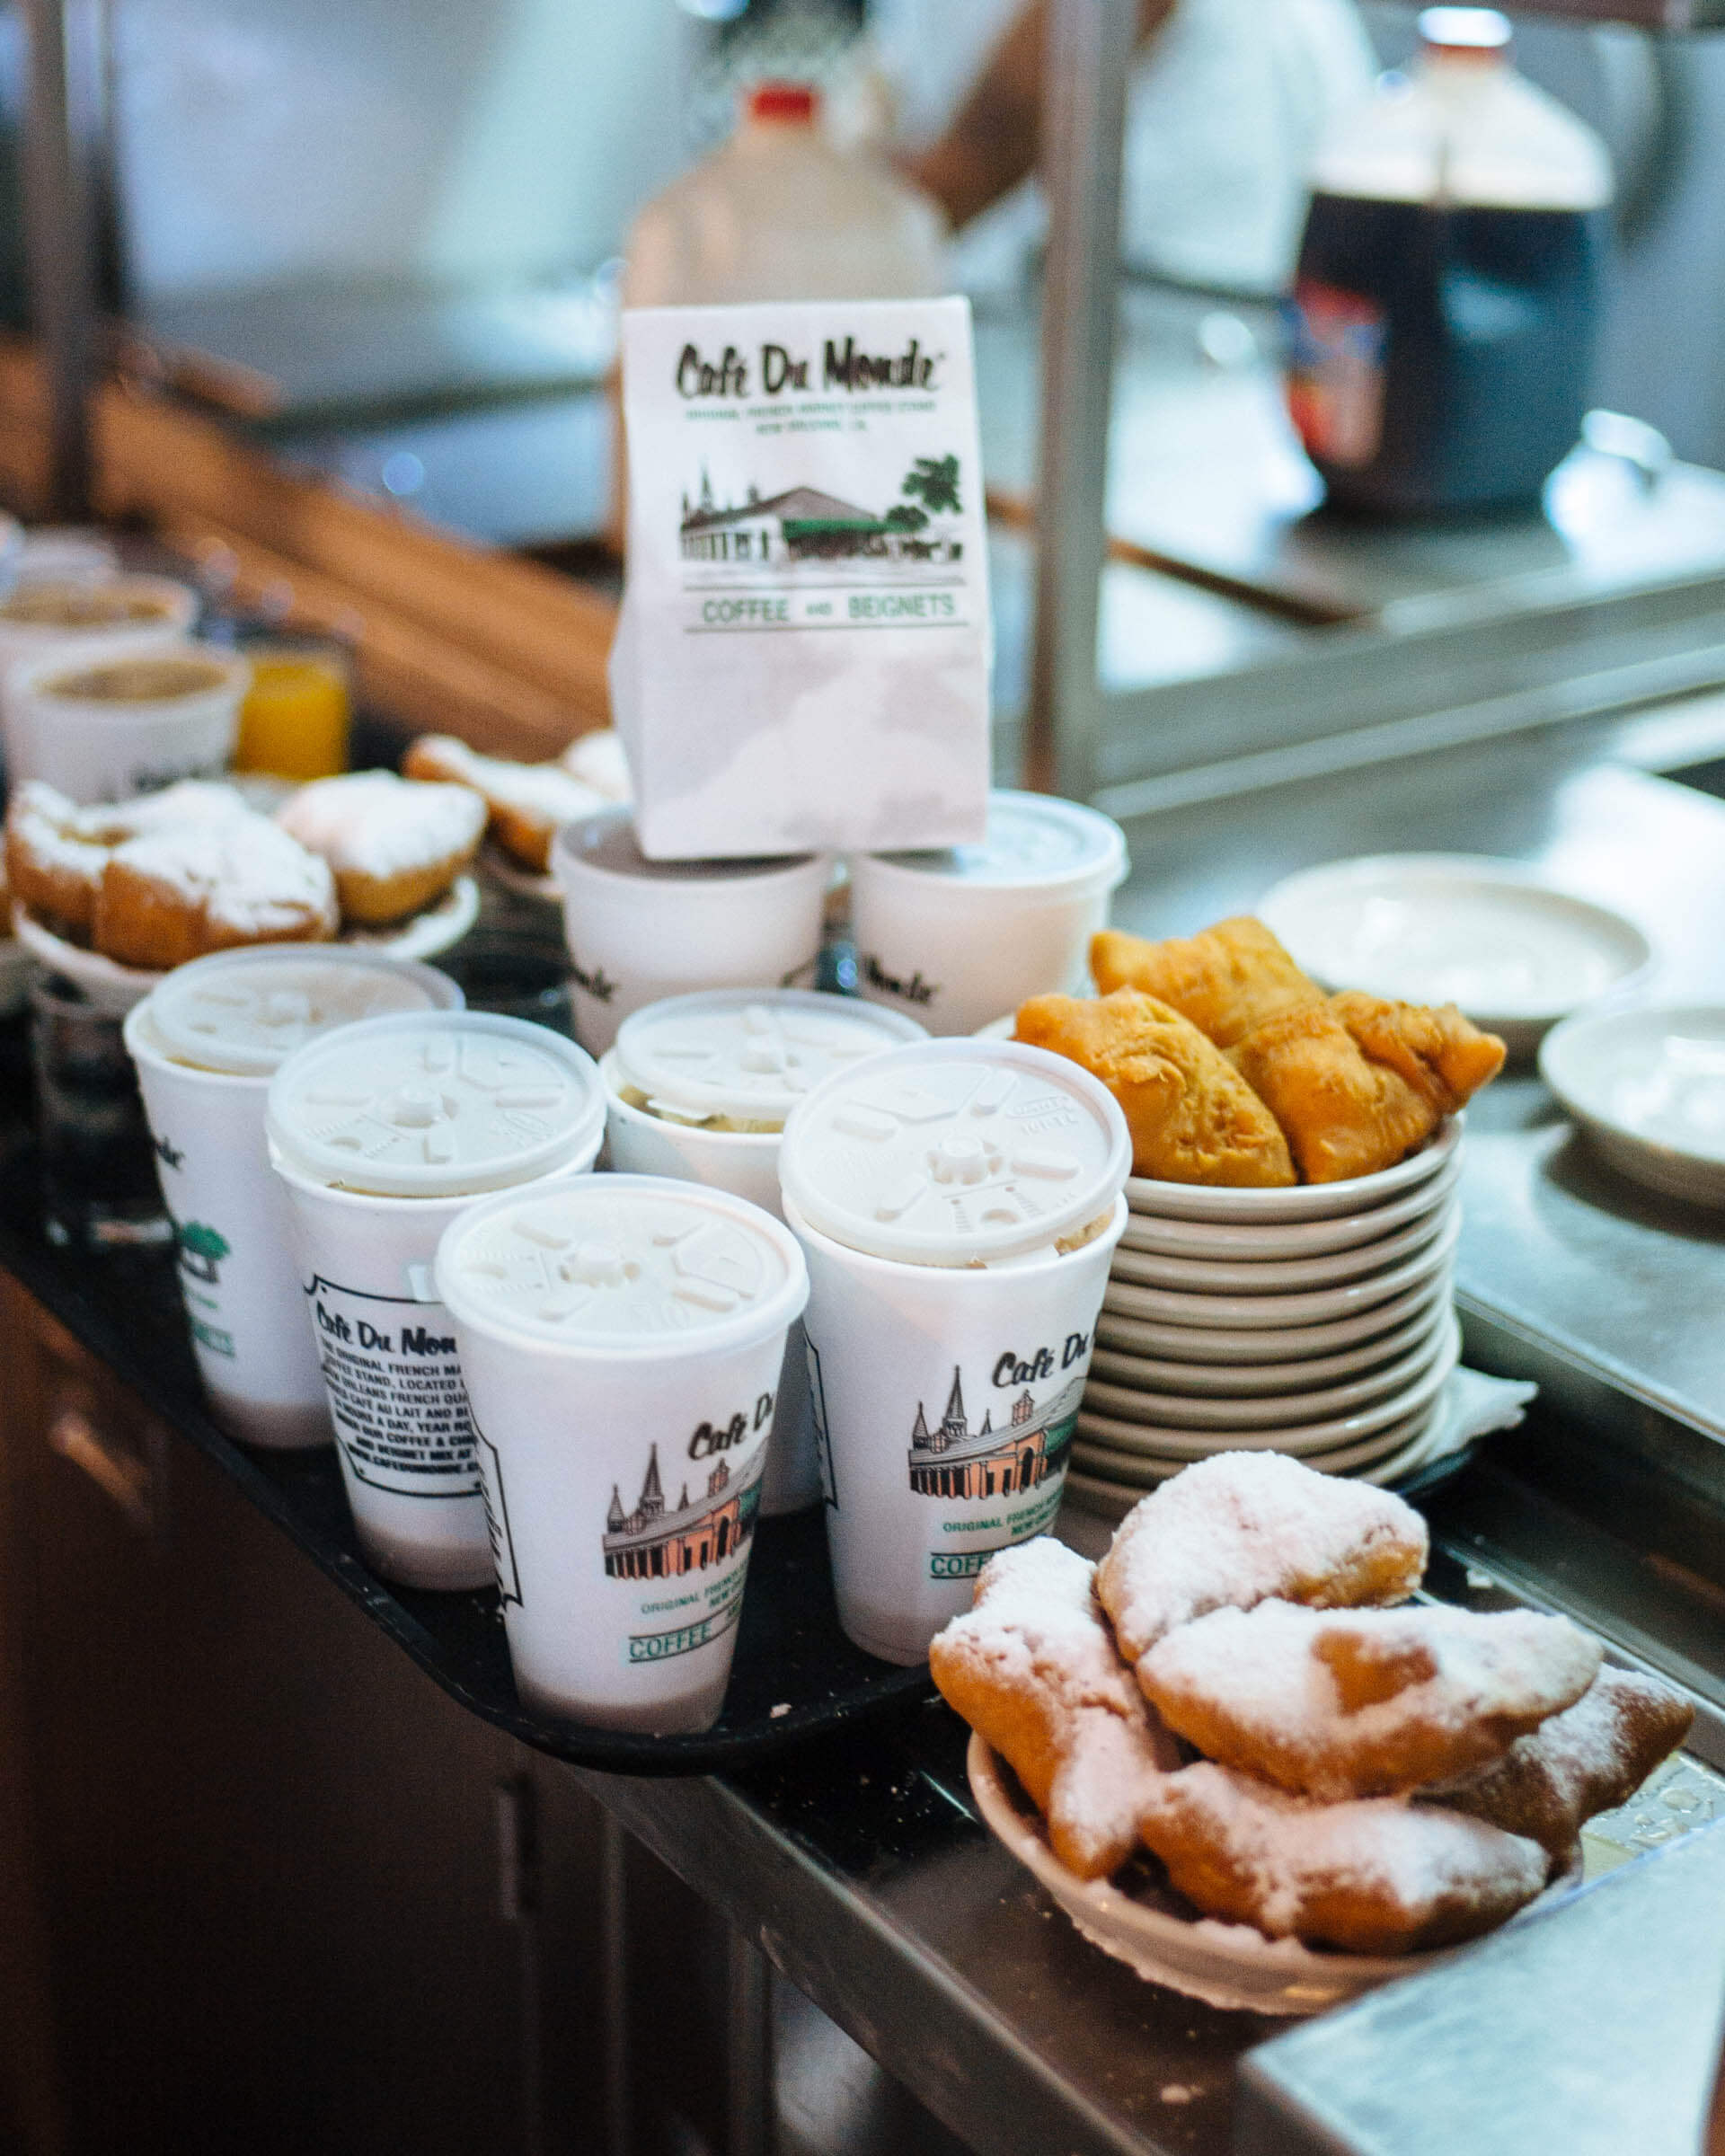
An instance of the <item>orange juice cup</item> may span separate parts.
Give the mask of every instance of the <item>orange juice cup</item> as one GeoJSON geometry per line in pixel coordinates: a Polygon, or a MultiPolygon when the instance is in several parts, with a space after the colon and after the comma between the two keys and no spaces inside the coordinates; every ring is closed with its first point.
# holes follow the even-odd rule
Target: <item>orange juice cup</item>
{"type": "Polygon", "coordinates": [[[242,706],[234,768],[304,781],[337,774],[348,768],[350,699],[349,654],[333,641],[269,641],[246,645],[252,669],[252,685],[242,706]]]}

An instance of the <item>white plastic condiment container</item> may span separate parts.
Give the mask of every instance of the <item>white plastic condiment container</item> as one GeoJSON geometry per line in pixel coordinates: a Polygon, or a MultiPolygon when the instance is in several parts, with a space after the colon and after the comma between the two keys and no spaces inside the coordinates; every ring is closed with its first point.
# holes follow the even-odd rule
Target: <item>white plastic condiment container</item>
{"type": "Polygon", "coordinates": [[[230,649],[193,641],[153,639],[57,651],[14,666],[8,679],[4,702],[6,763],[13,780],[40,779],[79,804],[125,800],[187,778],[220,776],[229,764],[237,731],[240,708],[251,682],[251,663],[230,649]],[[119,677],[155,670],[153,662],[164,662],[188,680],[201,674],[203,682],[170,694],[125,694],[119,677]]]}
{"type": "Polygon", "coordinates": [[[337,1028],[386,1013],[460,1008],[462,993],[447,976],[424,965],[330,947],[280,946],[215,954],[171,971],[128,1015],[123,1037],[137,1068],[166,1208],[174,1224],[181,1286],[196,1356],[215,1417],[233,1436],[274,1448],[328,1444],[332,1435],[322,1372],[305,1318],[285,1189],[270,1171],[265,1135],[265,1102],[274,1070],[299,1047],[337,1028]]]}
{"type": "Polygon", "coordinates": [[[433,1259],[444,1227],[476,1197],[505,1188],[552,1180],[590,1169],[603,1135],[604,1096],[592,1060],[562,1036],[522,1021],[472,1012],[378,1020],[309,1047],[283,1065],[269,1090],[270,1162],[288,1194],[303,1287],[320,1354],[341,1465],[361,1546],[377,1571],[411,1586],[453,1588],[489,1585],[493,1572],[473,1434],[452,1329],[432,1282],[433,1259]]]}
{"type": "MultiPolygon", "coordinates": [[[[682,1178],[726,1190],[779,1213],[778,1153],[783,1125],[799,1100],[828,1075],[925,1034],[915,1020],[846,998],[805,991],[731,989],[666,999],[630,1016],[600,1065],[606,1090],[608,1154],[613,1168],[625,1171],[682,1178]],[[769,1126],[761,1129],[714,1128],[714,1120],[769,1126]]],[[[763,1486],[762,1510],[768,1517],[801,1509],[818,1500],[821,1486],[809,1408],[801,1325],[792,1327],[763,1486]]]]}
{"type": "Polygon", "coordinates": [[[1107,923],[1110,897],[1128,873],[1127,849],[1119,826],[1098,811],[1051,796],[998,790],[990,792],[987,835],[980,844],[930,853],[851,856],[852,914],[859,993],[865,998],[908,1012],[935,1035],[967,1035],[1014,1010],[1031,994],[1083,990],[1090,936],[1107,923]]]}
{"type": "Polygon", "coordinates": [[[841,1623],[855,1643],[893,1663],[916,1663],[942,1623],[970,1603],[976,1576],[991,1552],[1046,1530],[1058,1508],[1073,1431],[1113,1249],[1124,1226],[1130,1144],[1121,1111],[1103,1086],[1075,1065],[1022,1043],[939,1040],[903,1047],[825,1082],[788,1118],[780,1152],[783,1210],[809,1264],[810,1298],[805,1320],[817,1434],[827,1458],[829,1540],[841,1623]]]}
{"type": "Polygon", "coordinates": [[[807,1299],[807,1276],[797,1243],[778,1220],[730,1194],[655,1178],[606,1174],[500,1197],[466,1211],[445,1233],[436,1262],[438,1288],[453,1316],[477,1434],[516,1685],[528,1704],[583,1721],[660,1734],[707,1728],[720,1713],[730,1670],[787,1333],[807,1299]]]}
{"type": "Polygon", "coordinates": [[[562,885],[577,1034],[595,1056],[611,1047],[622,1020],[651,1002],[699,988],[727,986],[766,988],[811,983],[820,947],[830,862],[820,854],[778,859],[665,862],[648,861],[638,848],[631,810],[619,807],[562,827],[553,844],[552,870],[562,885]]]}

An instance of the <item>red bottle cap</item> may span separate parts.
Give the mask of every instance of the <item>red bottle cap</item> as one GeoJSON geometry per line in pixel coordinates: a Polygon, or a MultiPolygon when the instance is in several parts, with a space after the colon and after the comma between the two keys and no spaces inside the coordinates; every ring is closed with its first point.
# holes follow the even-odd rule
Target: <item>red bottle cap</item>
{"type": "Polygon", "coordinates": [[[748,109],[750,119],[812,124],[818,110],[818,94],[810,85],[778,81],[766,81],[756,85],[748,95],[748,109]]]}

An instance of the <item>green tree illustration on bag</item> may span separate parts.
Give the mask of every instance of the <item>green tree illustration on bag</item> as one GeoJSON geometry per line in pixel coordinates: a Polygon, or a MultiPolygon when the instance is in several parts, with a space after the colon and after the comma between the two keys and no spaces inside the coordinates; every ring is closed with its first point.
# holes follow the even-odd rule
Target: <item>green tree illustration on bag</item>
{"type": "Polygon", "coordinates": [[[924,457],[915,458],[913,467],[903,482],[901,493],[920,498],[928,512],[962,513],[959,487],[960,467],[956,454],[937,459],[924,457]]]}
{"type": "Polygon", "coordinates": [[[206,1224],[191,1222],[176,1225],[176,1234],[181,1263],[186,1271],[214,1285],[217,1281],[219,1262],[230,1253],[230,1245],[217,1231],[206,1224]]]}

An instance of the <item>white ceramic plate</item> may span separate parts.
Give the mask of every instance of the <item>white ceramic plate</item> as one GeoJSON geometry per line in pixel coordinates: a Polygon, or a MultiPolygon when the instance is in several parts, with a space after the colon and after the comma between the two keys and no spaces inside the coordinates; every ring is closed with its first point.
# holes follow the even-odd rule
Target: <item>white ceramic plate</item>
{"type": "Polygon", "coordinates": [[[1417,1003],[1456,1003],[1479,1025],[1501,1034],[1514,1052],[1529,1052],[1553,1022],[1625,985],[1650,966],[1652,950],[1641,931],[1622,915],[1555,888],[1516,862],[1463,855],[1408,853],[1336,861],[1287,878],[1265,895],[1255,910],[1305,968],[1329,988],[1357,988],[1417,1003]]]}
{"type": "MultiPolygon", "coordinates": [[[[13,924],[18,939],[40,962],[80,987],[96,1007],[117,1016],[126,1014],[165,976],[163,973],[122,965],[99,952],[75,946],[47,929],[13,903],[13,924]]],[[[472,876],[462,876],[440,902],[406,921],[385,929],[350,929],[342,933],[339,942],[405,959],[428,959],[453,947],[472,927],[479,913],[479,888],[472,876]]]]}
{"type": "Polygon", "coordinates": [[[1446,1226],[1458,1201],[1450,1194],[1445,1202],[1385,1238],[1328,1254],[1278,1259],[1229,1261],[1151,1254],[1135,1248],[1117,1248],[1110,1269],[1114,1279],[1192,1294],[1270,1294],[1336,1285],[1390,1269],[1429,1245],[1446,1226]]]}
{"type": "Polygon", "coordinates": [[[1331,1254],[1391,1235],[1436,1210],[1456,1185],[1460,1161],[1453,1155],[1449,1165],[1401,1197],[1368,1210],[1330,1219],[1259,1226],[1161,1219],[1131,1212],[1121,1241],[1125,1248],[1162,1256],[1225,1261],[1282,1261],[1331,1254]]]}
{"type": "Polygon", "coordinates": [[[548,872],[530,870],[517,862],[496,842],[487,837],[479,853],[478,864],[483,875],[513,896],[554,906],[562,906],[562,888],[555,877],[548,872]]]}
{"type": "Polygon", "coordinates": [[[1237,1401],[1267,1395],[1295,1395],[1376,1370],[1405,1356],[1436,1331],[1448,1306],[1445,1299],[1433,1297],[1406,1322],[1373,1339],[1328,1356],[1252,1364],[1199,1364],[1141,1354],[1131,1346],[1128,1330],[1134,1321],[1102,1316],[1098,1322],[1092,1369],[1110,1381],[1188,1398],[1225,1398],[1237,1401]]]}
{"type": "MultiPolygon", "coordinates": [[[[1128,1895],[1108,1881],[1081,1881],[1054,1857],[1038,1816],[989,1747],[973,1732],[966,1756],[969,1783],[984,1823],[1014,1858],[1028,1869],[1086,1939],[1150,1982],[1162,1984],[1222,2009],[1282,2016],[1307,2016],[1341,2003],[1384,1983],[1441,1966],[1467,1951],[1466,1945],[1397,1957],[1367,1957],[1306,1948],[1295,1940],[1270,1941],[1253,1928],[1194,1918],[1171,1890],[1149,1883],[1155,1867],[1146,1863],[1143,1892],[1128,1895]]],[[[1569,1894],[1581,1882],[1579,1858],[1529,1908],[1539,1909],[1569,1894]]]]}
{"type": "Polygon", "coordinates": [[[1190,1459],[1225,1449],[1280,1451],[1299,1458],[1348,1449],[1429,1408],[1460,1358],[1460,1331],[1454,1323],[1422,1367],[1392,1394],[1349,1411],[1308,1421],[1267,1420],[1243,1426],[1220,1421],[1203,1427],[1162,1421],[1139,1409],[1146,1397],[1112,1388],[1111,1412],[1100,1411],[1090,1404],[1094,1388],[1087,1387],[1075,1427],[1076,1438],[1129,1455],[1149,1455],[1163,1459],[1190,1459]]]}
{"type": "Polygon", "coordinates": [[[1137,1177],[1128,1178],[1125,1188],[1132,1212],[1154,1218],[1251,1225],[1281,1224],[1340,1218],[1367,1211],[1397,1198],[1447,1165],[1458,1151],[1464,1135],[1464,1117],[1447,1118],[1422,1150],[1373,1175],[1331,1182],[1269,1189],[1228,1188],[1171,1182],[1137,1177]]]}
{"type": "Polygon", "coordinates": [[[1420,1316],[1428,1316],[1451,1294],[1451,1274],[1446,1268],[1436,1281],[1395,1297],[1393,1301],[1329,1324],[1258,1329],[1206,1328],[1143,1320],[1113,1306],[1110,1289],[1104,1296],[1102,1322],[1107,1323],[1113,1344],[1172,1359],[1210,1365],[1256,1365],[1319,1356],[1375,1339],[1420,1316]]]}
{"type": "Polygon", "coordinates": [[[1096,1412],[1163,1423],[1179,1428],[1238,1430],[1323,1420],[1391,1397],[1418,1379],[1441,1356],[1455,1321],[1443,1311],[1401,1355],[1374,1369],[1340,1383],[1304,1390],[1297,1386],[1243,1396],[1199,1397],[1150,1386],[1135,1360],[1101,1348],[1093,1352],[1084,1400],[1096,1412]]]}
{"type": "Polygon", "coordinates": [[[1547,1084],[1605,1158],[1623,1173],[1663,1193],[1708,1206],[1725,1206],[1725,1004],[1664,1004],[1579,1017],[1552,1031],[1543,1047],[1539,1068],[1547,1084]]]}
{"type": "Polygon", "coordinates": [[[1385,1270],[1340,1285],[1309,1292],[1265,1294],[1186,1294],[1133,1285],[1111,1273],[1103,1304],[1109,1311],[1161,1322],[1207,1328],[1254,1330],[1280,1329],[1327,1323],[1390,1300],[1433,1278],[1450,1265],[1461,1226],[1458,1206],[1451,1210],[1438,1235],[1415,1255],[1385,1270]]]}

